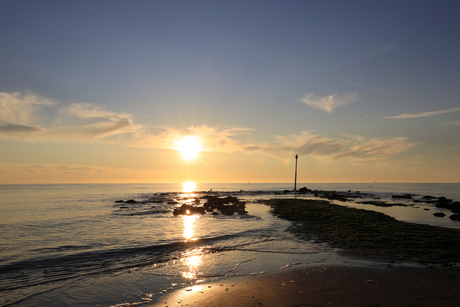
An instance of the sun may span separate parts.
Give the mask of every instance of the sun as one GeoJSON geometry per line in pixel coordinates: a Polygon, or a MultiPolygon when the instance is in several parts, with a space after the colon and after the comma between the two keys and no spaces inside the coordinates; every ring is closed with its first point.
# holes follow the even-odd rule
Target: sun
{"type": "Polygon", "coordinates": [[[180,152],[181,155],[184,160],[191,161],[197,158],[199,153],[199,152],[203,150],[202,145],[201,139],[197,136],[193,135],[188,135],[190,136],[184,136],[179,139],[176,143],[175,149],[180,152]]]}

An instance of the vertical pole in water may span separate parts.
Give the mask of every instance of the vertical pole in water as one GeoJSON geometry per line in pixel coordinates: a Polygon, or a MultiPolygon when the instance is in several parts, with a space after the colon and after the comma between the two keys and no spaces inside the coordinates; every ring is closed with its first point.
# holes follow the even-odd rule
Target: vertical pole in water
{"type": "Polygon", "coordinates": [[[294,190],[295,192],[298,190],[296,190],[297,174],[297,165],[298,155],[295,156],[296,161],[295,170],[295,183],[294,190]]]}

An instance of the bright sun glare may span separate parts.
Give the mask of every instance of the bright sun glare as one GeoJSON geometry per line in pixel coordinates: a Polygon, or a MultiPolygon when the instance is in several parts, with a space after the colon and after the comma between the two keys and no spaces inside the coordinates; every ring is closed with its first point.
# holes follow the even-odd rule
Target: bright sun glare
{"type": "Polygon", "coordinates": [[[174,149],[178,150],[180,153],[183,159],[190,161],[196,159],[198,156],[199,152],[203,150],[202,145],[201,139],[197,136],[190,135],[188,136],[184,136],[179,139],[176,143],[176,147],[174,149]]]}
{"type": "Polygon", "coordinates": [[[196,183],[189,181],[183,183],[183,192],[186,193],[194,192],[196,188],[196,183]]]}

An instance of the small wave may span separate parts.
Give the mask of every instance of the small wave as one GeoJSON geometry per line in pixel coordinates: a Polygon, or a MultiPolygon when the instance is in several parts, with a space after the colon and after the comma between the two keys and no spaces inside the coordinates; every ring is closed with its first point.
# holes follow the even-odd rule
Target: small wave
{"type": "Polygon", "coordinates": [[[168,213],[172,213],[172,210],[148,210],[150,211],[134,212],[119,212],[115,213],[118,215],[125,216],[137,216],[148,215],[163,214],[168,213]]]}
{"type": "Polygon", "coordinates": [[[31,251],[40,252],[59,252],[66,251],[81,250],[85,250],[103,247],[105,245],[102,243],[91,243],[93,244],[83,245],[68,245],[56,247],[48,247],[44,248],[34,249],[31,251]]]}
{"type": "MultiPolygon", "coordinates": [[[[31,259],[0,266],[0,292],[18,289],[90,275],[108,273],[130,269],[156,265],[179,259],[189,250],[201,247],[204,253],[214,253],[244,246],[249,243],[241,242],[234,242],[230,248],[228,240],[241,237],[245,232],[206,238],[191,241],[185,241],[173,242],[157,245],[105,250],[94,250],[58,256],[51,256],[31,259]]],[[[54,251],[79,251],[104,246],[98,242],[90,245],[80,246],[63,246],[52,248],[41,249],[44,253],[54,251]]]]}

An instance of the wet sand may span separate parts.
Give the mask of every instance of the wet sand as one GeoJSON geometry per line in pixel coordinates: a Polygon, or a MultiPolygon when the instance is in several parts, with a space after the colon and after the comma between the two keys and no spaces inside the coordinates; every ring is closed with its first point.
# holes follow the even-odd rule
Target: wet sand
{"type": "Polygon", "coordinates": [[[279,306],[306,307],[335,306],[363,306],[367,307],[390,306],[418,307],[431,306],[455,307],[460,306],[460,270],[445,269],[395,267],[382,269],[356,266],[323,265],[314,267],[294,268],[268,274],[260,274],[252,276],[226,278],[209,283],[198,284],[192,287],[184,288],[160,297],[158,302],[148,306],[198,306],[202,307],[229,306],[279,306]]]}

